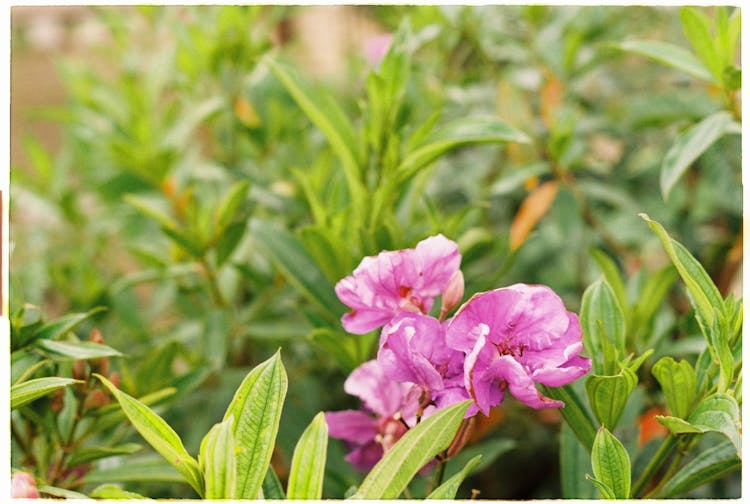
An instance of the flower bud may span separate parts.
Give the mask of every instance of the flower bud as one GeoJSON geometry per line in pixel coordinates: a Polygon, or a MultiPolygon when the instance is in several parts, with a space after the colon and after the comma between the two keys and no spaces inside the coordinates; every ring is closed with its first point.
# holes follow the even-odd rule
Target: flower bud
{"type": "Polygon", "coordinates": [[[63,409],[64,403],[64,392],[61,388],[54,393],[50,406],[51,412],[56,413],[63,409]]]}
{"type": "Polygon", "coordinates": [[[115,387],[119,389],[120,385],[120,377],[119,372],[115,371],[110,374],[109,379],[109,380],[115,387]]]}
{"type": "Polygon", "coordinates": [[[464,294],[464,278],[462,273],[460,270],[456,270],[452,275],[442,295],[441,313],[442,317],[450,311],[461,302],[464,294]]]}
{"type": "Polygon", "coordinates": [[[83,405],[84,409],[97,409],[106,405],[110,403],[109,397],[107,397],[103,390],[99,389],[95,389],[90,392],[86,397],[83,405]]]}
{"type": "Polygon", "coordinates": [[[84,360],[78,360],[74,361],[72,368],[72,375],[74,379],[81,380],[86,380],[86,364],[84,360]]]}
{"type": "Polygon", "coordinates": [[[34,477],[28,473],[20,471],[18,471],[13,474],[11,481],[11,498],[39,498],[40,496],[34,477]]]}
{"type": "Polygon", "coordinates": [[[95,329],[92,329],[89,335],[88,340],[91,342],[99,344],[103,344],[104,340],[102,335],[98,328],[93,328],[95,329]]]}

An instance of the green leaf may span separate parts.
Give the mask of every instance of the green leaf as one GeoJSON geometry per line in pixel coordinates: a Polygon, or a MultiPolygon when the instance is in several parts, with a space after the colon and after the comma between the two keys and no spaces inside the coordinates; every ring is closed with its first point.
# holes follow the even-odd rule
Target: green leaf
{"type": "Polygon", "coordinates": [[[677,276],[677,271],[672,265],[668,265],[657,272],[647,276],[646,282],[633,306],[633,311],[629,321],[630,323],[629,330],[638,335],[642,330],[646,328],[659,307],[663,303],[664,299],[671,288],[677,276]]]}
{"type": "Polygon", "coordinates": [[[215,231],[215,235],[221,235],[227,226],[235,219],[237,210],[245,199],[250,185],[250,181],[244,180],[232,185],[222,199],[217,207],[214,215],[215,231]]]}
{"type": "Polygon", "coordinates": [[[672,188],[692,164],[696,160],[713,144],[720,138],[726,134],[734,121],[731,115],[725,111],[720,111],[709,116],[681,133],[675,140],[663,159],[660,175],[660,185],[663,197],[666,201],[672,188]]]}
{"type": "Polygon", "coordinates": [[[11,386],[11,411],[18,408],[50,393],[68,386],[75,383],[83,383],[82,381],[73,379],[56,377],[44,377],[30,380],[11,386]]]}
{"type": "Polygon", "coordinates": [[[540,162],[516,168],[512,168],[508,167],[508,173],[504,172],[502,177],[497,180],[489,189],[489,194],[493,196],[500,196],[508,194],[520,187],[529,179],[548,173],[550,169],[549,163],[545,162],[540,162]]]}
{"type": "Polygon", "coordinates": [[[170,465],[161,460],[155,461],[151,461],[133,460],[131,456],[127,462],[120,466],[109,468],[97,468],[86,474],[83,479],[84,483],[89,484],[118,482],[157,482],[184,483],[185,479],[170,465]]]}
{"type": "Polygon", "coordinates": [[[286,498],[281,483],[272,466],[269,466],[268,470],[263,481],[262,488],[264,499],[271,500],[282,500],[286,498]]]}
{"type": "Polygon", "coordinates": [[[664,394],[667,405],[672,415],[684,419],[688,418],[694,401],[696,396],[696,386],[697,380],[695,371],[687,361],[683,360],[678,363],[671,357],[665,356],[658,361],[652,368],[652,373],[661,386],[664,394]]]}
{"type": "Polygon", "coordinates": [[[625,326],[624,317],[612,288],[604,279],[599,279],[588,287],[584,293],[580,313],[580,320],[582,328],[584,345],[591,355],[595,373],[604,374],[615,372],[617,358],[625,355],[625,326]],[[606,350],[609,342],[617,351],[616,356],[606,350]]]}
{"type": "Polygon", "coordinates": [[[719,81],[721,80],[722,63],[717,52],[711,33],[711,22],[707,15],[700,11],[692,7],[685,7],[680,10],[680,16],[685,34],[702,62],[719,81]]]}
{"type": "Polygon", "coordinates": [[[590,454],[579,441],[572,430],[566,423],[561,424],[560,441],[560,473],[562,493],[562,498],[567,499],[592,499],[596,498],[596,490],[586,482],[586,474],[590,467],[590,454]]]}
{"type": "Polygon", "coordinates": [[[158,223],[162,227],[176,230],[180,227],[177,222],[154,203],[148,199],[131,194],[123,196],[124,201],[146,216],[158,223]]]}
{"type": "Polygon", "coordinates": [[[296,444],[291,464],[288,482],[287,497],[294,500],[307,500],[311,499],[318,500],[322,498],[322,492],[325,469],[328,435],[328,430],[324,413],[320,412],[314,418],[311,423],[305,430],[296,444]]]}
{"type": "Polygon", "coordinates": [[[314,344],[318,346],[329,356],[344,370],[350,372],[363,362],[360,352],[360,346],[362,342],[356,340],[363,337],[359,335],[352,335],[339,330],[324,328],[316,328],[310,333],[309,338],[314,344]]]}
{"type": "Polygon", "coordinates": [[[687,250],[683,245],[671,238],[663,227],[657,222],[650,219],[648,215],[641,213],[640,217],[647,221],[649,227],[660,239],[665,250],[675,266],[686,285],[699,313],[708,324],[713,323],[714,313],[714,308],[723,311],[724,302],[717,288],[702,266],[687,250]]]}
{"type": "Polygon", "coordinates": [[[729,339],[730,335],[725,318],[720,316],[715,309],[715,315],[712,323],[709,328],[702,327],[707,337],[708,347],[712,354],[718,362],[720,374],[719,372],[718,392],[726,392],[732,380],[734,371],[734,358],[731,350],[729,346],[729,339]]]}
{"type": "Polygon", "coordinates": [[[623,368],[618,375],[608,376],[590,375],[586,381],[586,388],[590,403],[595,415],[601,424],[611,430],[615,429],[627,402],[638,382],[635,373],[628,368],[623,368]]]}
{"type": "Polygon", "coordinates": [[[130,455],[142,450],[142,445],[135,443],[126,443],[126,444],[109,447],[101,446],[86,446],[76,449],[72,454],[68,461],[69,466],[73,466],[109,457],[121,455],[130,455]]]}
{"type": "Polygon", "coordinates": [[[629,457],[622,443],[604,427],[600,427],[594,442],[591,455],[592,467],[595,478],[612,491],[612,497],[604,496],[607,498],[626,499],[630,498],[631,476],[631,470],[629,457]]]}
{"type": "Polygon", "coordinates": [[[196,491],[199,495],[203,496],[203,483],[198,463],[186,450],[181,440],[177,434],[162,418],[141,402],[116,388],[111,382],[104,377],[95,373],[94,376],[98,378],[118,401],[123,411],[136,429],[151,446],[175,468],[196,491]]]}
{"type": "Polygon", "coordinates": [[[547,396],[553,399],[563,401],[565,406],[559,410],[563,418],[570,427],[586,449],[590,451],[594,441],[596,433],[596,428],[586,407],[576,391],[570,384],[564,386],[555,388],[543,386],[541,388],[543,393],[547,396]]]}
{"type": "Polygon", "coordinates": [[[331,282],[336,282],[350,273],[354,267],[349,251],[350,246],[347,244],[328,227],[315,225],[303,227],[300,231],[300,237],[304,245],[305,250],[312,256],[319,267],[331,282]]]}
{"type": "Polygon", "coordinates": [[[677,69],[696,78],[709,82],[718,83],[716,79],[706,67],[686,49],[666,42],[645,40],[630,40],[620,43],[617,47],[622,50],[641,55],[677,69]]]}
{"type": "Polygon", "coordinates": [[[692,489],[714,480],[736,470],[740,470],[742,465],[741,461],[737,456],[736,449],[730,441],[724,441],[700,453],[669,479],[659,493],[658,498],[667,498],[687,492],[692,489]]]}
{"type": "Polygon", "coordinates": [[[323,309],[333,321],[338,322],[338,318],[344,313],[344,308],[336,296],[333,285],[329,282],[306,251],[297,237],[291,233],[281,228],[262,221],[253,221],[251,225],[251,231],[260,243],[267,251],[272,259],[286,279],[311,301],[323,309]]]}
{"type": "Polygon", "coordinates": [[[436,412],[410,430],[392,447],[366,476],[353,498],[358,499],[395,499],[401,494],[416,473],[428,462],[440,452],[448,448],[454,437],[471,402],[464,401],[436,412]]]}
{"type": "Polygon", "coordinates": [[[458,473],[454,475],[429,494],[425,499],[432,500],[450,500],[455,499],[456,495],[461,484],[468,475],[478,466],[483,456],[480,454],[471,459],[458,473]]]}
{"type": "Polygon", "coordinates": [[[203,439],[200,446],[199,465],[204,478],[206,499],[235,499],[236,465],[235,442],[231,427],[235,418],[231,415],[226,420],[213,426],[203,439]]]}
{"type": "Polygon", "coordinates": [[[81,360],[85,360],[106,357],[115,357],[124,355],[116,350],[106,345],[89,342],[67,342],[44,339],[37,342],[36,347],[42,350],[46,353],[54,360],[59,360],[59,358],[81,360]]]}
{"type": "Polygon", "coordinates": [[[593,248],[590,252],[602,272],[607,283],[612,290],[623,313],[626,313],[628,309],[628,302],[624,283],[616,263],[609,255],[599,249],[593,248]]]}
{"type": "Polygon", "coordinates": [[[612,488],[602,482],[591,476],[587,474],[586,479],[592,483],[596,489],[600,491],[602,498],[610,500],[618,499],[617,498],[612,488]]]}
{"type": "Polygon", "coordinates": [[[409,179],[419,170],[447,152],[457,148],[473,144],[505,142],[512,142],[527,143],[531,141],[526,134],[497,119],[485,117],[459,119],[447,124],[432,135],[427,143],[408,153],[397,168],[399,183],[409,179]]]}
{"type": "Polygon", "coordinates": [[[41,494],[50,496],[62,499],[85,499],[89,500],[91,498],[84,494],[67,489],[46,485],[39,485],[37,488],[41,494]]]}
{"type": "MultiPolygon", "coordinates": [[[[358,153],[355,149],[358,144],[353,126],[341,109],[327,93],[315,90],[302,80],[290,69],[268,58],[264,60],[298,105],[308,117],[321,131],[341,161],[346,178],[351,200],[355,203],[364,200],[365,194],[365,188],[361,180],[360,168],[358,162],[358,153]]],[[[360,207],[356,204],[352,208],[360,207]]]]}
{"type": "Polygon", "coordinates": [[[257,366],[248,374],[240,385],[226,411],[224,420],[234,417],[233,429],[235,444],[238,448],[236,465],[237,473],[235,499],[256,499],[269,465],[279,425],[282,408],[287,389],[287,376],[280,357],[280,352],[276,352],[272,357],[257,366]]]}
{"type": "Polygon", "coordinates": [[[56,339],[73,330],[84,321],[92,316],[105,310],[105,308],[99,307],[84,313],[79,313],[69,314],[49,322],[45,324],[22,341],[18,341],[16,348],[19,348],[33,341],[38,340],[56,339]]]}
{"type": "Polygon", "coordinates": [[[737,456],[741,458],[741,435],[739,430],[740,418],[739,408],[735,399],[727,394],[717,393],[703,399],[690,415],[687,421],[672,416],[656,416],[657,420],[664,425],[674,434],[695,434],[713,431],[722,433],[734,444],[737,456]]]}
{"type": "Polygon", "coordinates": [[[124,500],[147,499],[148,498],[136,493],[124,490],[120,487],[110,483],[101,485],[92,490],[89,495],[89,498],[109,500],[124,500]]]}

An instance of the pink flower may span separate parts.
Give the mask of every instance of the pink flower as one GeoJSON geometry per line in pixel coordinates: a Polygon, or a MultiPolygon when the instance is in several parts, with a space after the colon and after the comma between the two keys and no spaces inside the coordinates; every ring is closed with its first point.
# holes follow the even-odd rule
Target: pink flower
{"type": "MultiPolygon", "coordinates": [[[[395,381],[412,383],[420,387],[429,394],[429,401],[439,409],[469,398],[463,382],[464,353],[448,347],[445,340],[445,324],[430,316],[410,313],[403,313],[394,318],[381,332],[380,345],[377,359],[387,376],[395,381]]],[[[475,407],[467,416],[472,416],[477,412],[475,407]]]]}
{"type": "Polygon", "coordinates": [[[376,256],[365,257],[351,275],[338,282],[335,288],[336,293],[341,301],[353,310],[342,317],[342,324],[349,333],[363,334],[384,325],[401,312],[428,313],[434,300],[447,286],[453,275],[460,267],[461,257],[456,243],[439,234],[420,241],[415,248],[396,251],[384,251],[376,256]]]}
{"type": "Polygon", "coordinates": [[[393,38],[392,34],[383,34],[368,38],[365,42],[364,47],[364,56],[368,63],[373,67],[378,66],[388,52],[390,48],[393,38]]]}
{"type": "Polygon", "coordinates": [[[475,295],[461,307],[446,328],[446,343],[452,348],[465,352],[464,385],[480,409],[487,415],[490,408],[502,402],[506,388],[518,399],[533,408],[562,407],[563,403],[543,396],[536,388],[536,383],[554,387],[568,384],[586,373],[590,368],[590,360],[578,355],[582,350],[581,329],[577,316],[566,310],[560,298],[547,286],[517,284],[512,286],[475,295]]]}
{"type": "Polygon", "coordinates": [[[11,483],[11,498],[31,498],[36,499],[40,497],[39,491],[38,491],[34,477],[28,473],[20,471],[16,471],[12,476],[11,483]]]}
{"type": "Polygon", "coordinates": [[[407,430],[405,422],[410,426],[415,425],[421,392],[419,388],[409,384],[398,383],[389,379],[377,361],[373,360],[364,363],[352,372],[344,384],[345,391],[360,398],[364,404],[364,410],[349,410],[325,413],[330,436],[344,440],[351,451],[345,459],[362,472],[371,469],[407,430]]]}

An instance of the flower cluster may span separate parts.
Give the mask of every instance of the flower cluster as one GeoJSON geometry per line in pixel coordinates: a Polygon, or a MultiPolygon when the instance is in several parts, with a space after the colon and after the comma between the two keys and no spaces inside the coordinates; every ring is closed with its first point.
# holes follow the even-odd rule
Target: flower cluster
{"type": "Polygon", "coordinates": [[[384,251],[373,257],[365,257],[351,275],[337,283],[336,292],[340,300],[353,310],[342,318],[343,327],[350,333],[363,334],[382,327],[377,360],[367,362],[352,372],[345,385],[345,391],[362,398],[365,410],[327,413],[330,436],[345,440],[353,450],[346,459],[362,470],[372,467],[387,449],[421,417],[466,399],[474,400],[466,415],[470,417],[481,411],[486,414],[503,400],[506,391],[532,408],[561,407],[563,403],[544,396],[536,387],[537,383],[553,387],[568,384],[586,373],[590,367],[590,360],[582,356],[581,328],[577,316],[566,310],[560,298],[547,286],[518,284],[475,295],[460,307],[452,318],[444,318],[463,298],[463,277],[460,270],[461,257],[456,243],[439,234],[419,242],[414,250],[384,251]],[[429,314],[437,295],[443,295],[438,319],[429,314]]]}

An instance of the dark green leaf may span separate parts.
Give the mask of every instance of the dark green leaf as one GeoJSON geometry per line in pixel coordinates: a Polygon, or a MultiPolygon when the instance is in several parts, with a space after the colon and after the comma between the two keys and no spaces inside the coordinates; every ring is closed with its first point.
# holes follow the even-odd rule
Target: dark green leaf
{"type": "Polygon", "coordinates": [[[262,488],[264,499],[271,500],[282,500],[286,498],[282,485],[272,466],[269,466],[268,470],[263,481],[262,488]]]}
{"type": "Polygon", "coordinates": [[[217,242],[215,247],[216,255],[216,263],[218,267],[221,267],[232,254],[241,241],[247,229],[247,224],[244,222],[236,222],[228,226],[217,242]]]}
{"type": "Polygon", "coordinates": [[[99,446],[86,446],[76,449],[68,460],[68,465],[73,466],[113,456],[122,455],[130,455],[139,451],[142,449],[142,445],[135,443],[127,443],[125,444],[111,447],[99,446]]]}
{"type": "Polygon", "coordinates": [[[596,428],[586,407],[578,394],[570,384],[564,386],[555,388],[543,386],[541,387],[544,394],[552,399],[564,401],[565,406],[559,410],[567,424],[572,429],[576,436],[587,450],[590,451],[593,444],[596,433],[596,428]]]}
{"type": "Polygon", "coordinates": [[[384,456],[368,474],[353,497],[357,499],[395,499],[401,494],[416,473],[435,456],[450,445],[471,401],[464,401],[438,411],[407,432],[384,456]]]}
{"type": "Polygon", "coordinates": [[[700,453],[669,479],[659,493],[658,497],[667,498],[678,495],[723,476],[733,471],[741,469],[742,464],[732,443],[725,441],[700,453]]]}
{"type": "Polygon", "coordinates": [[[612,497],[604,496],[607,498],[626,499],[630,498],[631,476],[631,470],[629,457],[622,443],[605,428],[601,427],[596,436],[592,449],[591,458],[594,477],[612,491],[612,497]]]}
{"type": "Polygon", "coordinates": [[[268,469],[278,430],[282,407],[287,389],[287,376],[278,351],[272,357],[255,367],[245,378],[237,390],[224,416],[225,421],[232,415],[234,419],[233,429],[235,444],[238,448],[236,465],[237,473],[235,497],[239,499],[257,499],[263,480],[268,469]]]}
{"type": "Polygon", "coordinates": [[[23,346],[35,340],[50,340],[59,338],[74,329],[85,320],[104,310],[104,308],[96,308],[84,313],[76,313],[67,315],[46,323],[31,335],[28,340],[18,342],[18,347],[23,346]]]}
{"type": "Polygon", "coordinates": [[[628,309],[628,304],[624,282],[615,261],[604,252],[595,248],[589,251],[597,263],[611,289],[614,294],[623,313],[627,313],[628,309]]]}
{"type": "Polygon", "coordinates": [[[590,454],[579,441],[570,427],[565,423],[561,425],[560,440],[560,465],[562,494],[562,498],[567,499],[592,499],[596,498],[596,489],[586,482],[586,474],[590,467],[590,454]]]}
{"type": "Polygon", "coordinates": [[[287,495],[289,499],[298,500],[321,499],[325,469],[328,438],[328,430],[324,413],[320,412],[314,418],[311,423],[305,430],[298,441],[294,451],[288,480],[287,495]]]}

